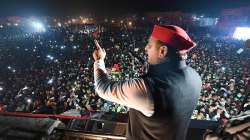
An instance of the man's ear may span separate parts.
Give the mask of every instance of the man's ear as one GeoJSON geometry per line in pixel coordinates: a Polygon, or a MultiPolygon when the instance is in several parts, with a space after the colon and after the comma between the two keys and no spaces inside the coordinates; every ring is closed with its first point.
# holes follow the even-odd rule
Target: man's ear
{"type": "Polygon", "coordinates": [[[164,46],[164,45],[160,47],[160,57],[162,58],[166,57],[168,50],[167,46],[164,46]]]}

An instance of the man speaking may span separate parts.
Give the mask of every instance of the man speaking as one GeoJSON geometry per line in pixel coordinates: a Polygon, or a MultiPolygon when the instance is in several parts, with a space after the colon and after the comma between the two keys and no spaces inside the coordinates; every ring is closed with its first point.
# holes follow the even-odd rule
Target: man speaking
{"type": "Polygon", "coordinates": [[[139,78],[131,79],[132,80],[114,82],[110,80],[107,75],[104,61],[106,54],[105,50],[101,48],[97,41],[95,42],[97,47],[93,53],[94,63],[94,71],[95,89],[99,96],[104,99],[129,107],[129,117],[126,138],[127,136],[127,140],[185,140],[192,113],[195,108],[199,98],[202,84],[201,79],[197,72],[186,64],[185,60],[188,52],[196,45],[184,30],[178,26],[168,25],[160,26],[155,24],[153,31],[145,48],[149,68],[147,73],[139,78]]]}

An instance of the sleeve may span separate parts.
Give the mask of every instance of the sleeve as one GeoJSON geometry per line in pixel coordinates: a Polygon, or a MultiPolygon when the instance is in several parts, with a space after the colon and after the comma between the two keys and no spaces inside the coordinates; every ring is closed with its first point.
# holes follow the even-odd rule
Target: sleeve
{"type": "Polygon", "coordinates": [[[154,105],[152,96],[145,84],[144,80],[141,78],[134,79],[123,81],[116,82],[109,79],[106,71],[104,62],[103,60],[99,60],[94,63],[94,72],[95,90],[100,97],[109,101],[117,103],[137,110],[144,114],[146,116],[152,116],[154,112],[154,105]]]}

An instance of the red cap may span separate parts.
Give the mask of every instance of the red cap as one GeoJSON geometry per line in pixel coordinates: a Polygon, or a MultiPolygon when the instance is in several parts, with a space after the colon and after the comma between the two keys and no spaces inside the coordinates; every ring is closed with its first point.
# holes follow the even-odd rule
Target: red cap
{"type": "Polygon", "coordinates": [[[185,31],[181,28],[177,26],[172,25],[162,26],[155,25],[152,33],[151,36],[152,37],[165,43],[168,45],[175,47],[180,53],[184,53],[187,52],[196,46],[196,43],[191,40],[191,39],[185,31]]]}

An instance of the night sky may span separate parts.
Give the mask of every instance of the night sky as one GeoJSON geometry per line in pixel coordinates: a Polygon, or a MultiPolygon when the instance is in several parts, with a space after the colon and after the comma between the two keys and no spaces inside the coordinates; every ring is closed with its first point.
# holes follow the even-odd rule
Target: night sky
{"type": "Polygon", "coordinates": [[[228,8],[235,8],[245,6],[250,6],[250,0],[150,0],[152,1],[146,0],[66,0],[35,0],[31,1],[23,0],[0,0],[0,16],[37,16],[48,15],[52,16],[75,15],[81,15],[85,13],[90,12],[94,13],[98,15],[116,15],[132,13],[140,13],[154,11],[179,11],[197,13],[209,15],[213,16],[219,13],[221,9],[228,8]]]}

